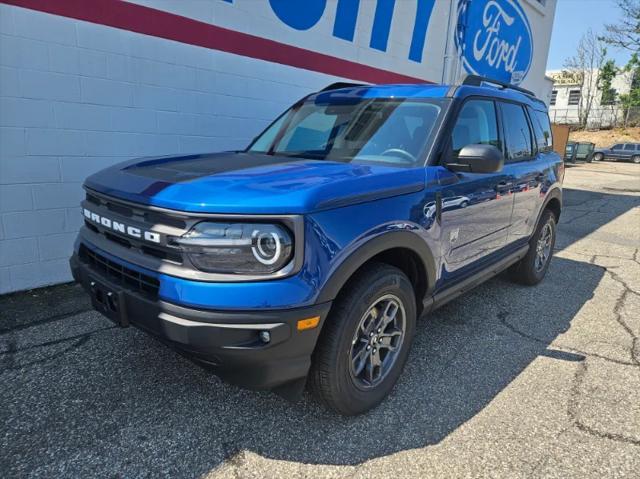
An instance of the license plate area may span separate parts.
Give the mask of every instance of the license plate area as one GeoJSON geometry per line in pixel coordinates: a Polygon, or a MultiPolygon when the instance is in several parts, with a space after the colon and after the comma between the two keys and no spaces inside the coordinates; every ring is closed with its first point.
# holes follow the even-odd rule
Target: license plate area
{"type": "Polygon", "coordinates": [[[123,291],[117,289],[93,277],[89,277],[89,281],[90,291],[93,307],[121,327],[128,327],[129,323],[126,312],[126,297],[123,291]]]}

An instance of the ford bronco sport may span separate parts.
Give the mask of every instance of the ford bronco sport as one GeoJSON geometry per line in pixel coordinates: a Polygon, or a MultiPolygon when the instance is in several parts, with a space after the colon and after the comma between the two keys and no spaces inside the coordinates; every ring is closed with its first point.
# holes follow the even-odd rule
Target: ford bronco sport
{"type": "Polygon", "coordinates": [[[133,160],[102,170],[85,180],[86,198],[81,205],[84,219],[70,262],[74,276],[91,295],[94,307],[121,326],[134,325],[156,336],[229,381],[250,388],[275,390],[285,397],[296,397],[307,384],[323,404],[346,416],[362,413],[380,403],[395,385],[406,361],[416,327],[416,319],[506,269],[517,282],[532,286],[543,279],[551,261],[561,207],[562,160],[552,149],[551,129],[545,105],[526,90],[471,75],[460,85],[381,85],[334,84],[297,102],[242,151],[133,160]]]}

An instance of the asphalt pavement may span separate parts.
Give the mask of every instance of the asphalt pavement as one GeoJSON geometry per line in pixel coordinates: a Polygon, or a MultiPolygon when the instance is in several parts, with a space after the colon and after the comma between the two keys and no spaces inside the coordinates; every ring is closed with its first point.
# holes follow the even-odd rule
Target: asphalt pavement
{"type": "Polygon", "coordinates": [[[565,199],[554,259],[545,282],[534,288],[515,285],[500,276],[421,320],[405,373],[389,399],[372,412],[357,418],[343,418],[327,412],[308,396],[291,404],[270,393],[255,393],[230,386],[135,328],[120,329],[91,309],[87,297],[75,286],[67,285],[0,297],[0,477],[170,477],[174,478],[377,477],[554,477],[563,478],[640,477],[640,165],[596,162],[566,168],[565,199]]]}

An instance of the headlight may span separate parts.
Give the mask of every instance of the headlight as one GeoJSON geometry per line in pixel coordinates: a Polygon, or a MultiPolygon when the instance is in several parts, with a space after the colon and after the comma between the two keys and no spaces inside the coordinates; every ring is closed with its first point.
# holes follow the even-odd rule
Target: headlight
{"type": "Polygon", "coordinates": [[[289,264],[293,256],[293,243],[291,234],[285,227],[275,224],[249,223],[224,223],[202,222],[197,224],[187,233],[183,237],[173,239],[188,256],[195,267],[202,271],[213,273],[240,274],[269,274],[277,272],[289,264]]]}

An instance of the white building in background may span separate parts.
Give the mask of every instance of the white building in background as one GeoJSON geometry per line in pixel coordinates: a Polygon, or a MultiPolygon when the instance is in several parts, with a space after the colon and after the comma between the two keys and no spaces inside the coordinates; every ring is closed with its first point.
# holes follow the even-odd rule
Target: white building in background
{"type": "Polygon", "coordinates": [[[549,113],[552,122],[559,124],[576,125],[580,124],[580,117],[585,115],[587,100],[591,98],[591,106],[587,120],[587,128],[608,128],[621,124],[624,120],[624,111],[618,99],[619,95],[629,93],[632,81],[632,72],[626,72],[617,74],[612,82],[612,88],[616,94],[616,100],[611,103],[603,103],[601,90],[597,88],[599,71],[593,69],[590,80],[592,87],[588,88],[589,81],[582,81],[581,75],[564,70],[547,71],[547,76],[553,80],[553,87],[549,104],[549,113]]]}
{"type": "Polygon", "coordinates": [[[56,1],[0,0],[0,294],[71,280],[67,262],[81,218],[79,204],[83,196],[82,180],[97,170],[132,157],[192,153],[243,148],[282,111],[298,99],[333,82],[342,80],[377,83],[410,82],[455,82],[468,72],[517,83],[546,99],[549,83],[544,76],[557,0],[144,0],[56,1]]]}

